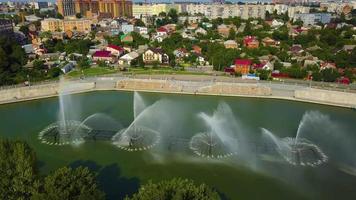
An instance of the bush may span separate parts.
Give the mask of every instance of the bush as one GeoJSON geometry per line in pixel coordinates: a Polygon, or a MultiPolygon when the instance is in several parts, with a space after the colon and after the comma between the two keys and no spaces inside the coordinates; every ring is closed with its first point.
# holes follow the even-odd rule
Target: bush
{"type": "Polygon", "coordinates": [[[36,156],[34,151],[30,148],[28,144],[20,141],[14,141],[4,140],[0,139],[0,199],[6,199],[10,200],[15,199],[29,199],[34,191],[36,171],[37,171],[36,164],[36,156]]]}
{"type": "Polygon", "coordinates": [[[127,198],[124,200],[174,200],[178,199],[197,200],[219,200],[221,199],[216,191],[213,190],[205,184],[197,185],[191,180],[178,178],[179,179],[174,179],[166,181],[162,181],[158,183],[154,183],[150,182],[148,184],[144,185],[140,188],[138,193],[134,194],[132,198],[127,198]]]}
{"type": "Polygon", "coordinates": [[[86,168],[81,167],[74,169],[67,167],[62,168],[58,169],[53,173],[49,175],[45,178],[44,183],[40,190],[35,194],[32,199],[43,199],[60,200],[64,199],[79,200],[100,200],[104,199],[104,193],[98,189],[98,185],[96,183],[95,176],[86,168]]]}

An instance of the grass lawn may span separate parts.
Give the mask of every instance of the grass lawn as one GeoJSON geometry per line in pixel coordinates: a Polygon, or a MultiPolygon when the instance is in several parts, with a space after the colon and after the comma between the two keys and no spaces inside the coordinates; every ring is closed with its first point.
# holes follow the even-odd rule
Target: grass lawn
{"type": "Polygon", "coordinates": [[[93,67],[92,68],[84,69],[83,71],[79,70],[72,71],[67,74],[67,76],[72,77],[78,77],[84,74],[84,76],[92,76],[108,74],[117,73],[118,71],[118,70],[111,68],[93,67]]]}
{"type": "Polygon", "coordinates": [[[123,73],[126,74],[185,74],[202,75],[206,75],[206,73],[200,72],[193,72],[181,70],[177,70],[167,67],[164,67],[160,68],[130,68],[129,71],[123,73]]]}

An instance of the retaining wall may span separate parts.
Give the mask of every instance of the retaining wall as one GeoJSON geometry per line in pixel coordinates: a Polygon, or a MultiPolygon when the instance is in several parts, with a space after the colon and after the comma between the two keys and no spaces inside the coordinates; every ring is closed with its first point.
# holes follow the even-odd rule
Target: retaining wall
{"type": "Polygon", "coordinates": [[[332,91],[316,89],[309,88],[309,89],[300,90],[296,90],[295,93],[294,97],[297,99],[308,100],[316,102],[321,102],[334,104],[338,104],[350,106],[356,106],[356,94],[354,93],[348,93],[344,92],[332,91]]]}
{"type": "MultiPolygon", "coordinates": [[[[54,96],[58,95],[59,90],[59,86],[56,82],[52,84],[40,85],[34,86],[15,88],[3,90],[0,91],[0,102],[5,103],[10,102],[14,102],[23,100],[34,99],[44,97],[54,96]]],[[[71,87],[66,87],[66,92],[71,93],[81,92],[83,91],[90,90],[95,88],[95,84],[93,83],[72,83],[74,84],[67,83],[72,86],[71,87]]]]}

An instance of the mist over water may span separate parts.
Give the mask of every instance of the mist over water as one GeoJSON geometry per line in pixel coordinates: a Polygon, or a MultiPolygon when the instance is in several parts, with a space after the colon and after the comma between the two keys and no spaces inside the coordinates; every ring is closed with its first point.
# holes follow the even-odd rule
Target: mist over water
{"type": "MultiPolygon", "coordinates": [[[[224,165],[248,171],[277,179],[303,192],[313,195],[318,195],[311,189],[313,181],[305,173],[313,171],[313,179],[324,180],[324,176],[331,171],[338,171],[352,176],[356,176],[356,159],[354,155],[356,148],[349,132],[344,129],[342,124],[336,122],[329,116],[317,111],[308,111],[301,116],[299,124],[295,126],[294,133],[283,133],[276,129],[272,131],[261,126],[259,134],[251,127],[240,120],[241,114],[238,106],[232,109],[230,105],[224,101],[218,102],[210,111],[195,105],[189,105],[171,98],[146,99],[146,94],[134,92],[132,96],[132,121],[125,127],[121,121],[105,113],[93,113],[83,117],[82,110],[86,109],[76,101],[73,101],[70,91],[77,86],[69,86],[61,81],[61,87],[58,104],[59,105],[58,122],[66,122],[49,125],[40,134],[38,138],[46,144],[55,144],[59,145],[74,144],[78,141],[84,143],[88,140],[92,141],[105,142],[109,145],[115,145],[117,151],[125,151],[133,156],[142,156],[144,162],[158,164],[163,166],[168,165],[172,162],[185,163],[191,163],[195,165],[215,164],[224,165]],[[58,136],[65,135],[64,139],[58,140],[58,136]],[[58,134],[53,134],[57,128],[58,134]],[[137,155],[133,152],[142,152],[137,155]],[[282,138],[281,135],[289,135],[282,138]]],[[[117,104],[118,110],[123,105],[117,104]]]]}

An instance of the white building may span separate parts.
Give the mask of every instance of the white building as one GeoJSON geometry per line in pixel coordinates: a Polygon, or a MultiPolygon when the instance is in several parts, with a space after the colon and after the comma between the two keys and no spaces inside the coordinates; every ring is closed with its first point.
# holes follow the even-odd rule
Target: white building
{"type": "Polygon", "coordinates": [[[295,6],[293,7],[289,7],[288,10],[288,15],[290,19],[294,19],[296,14],[305,14],[310,12],[310,7],[299,6],[295,6]]]}
{"type": "Polygon", "coordinates": [[[264,19],[265,17],[266,7],[263,5],[256,5],[248,4],[244,5],[232,4],[188,4],[186,8],[188,13],[191,15],[203,14],[206,18],[213,19],[221,17],[221,18],[236,17],[240,17],[243,19],[256,18],[260,18],[264,19]]]}

